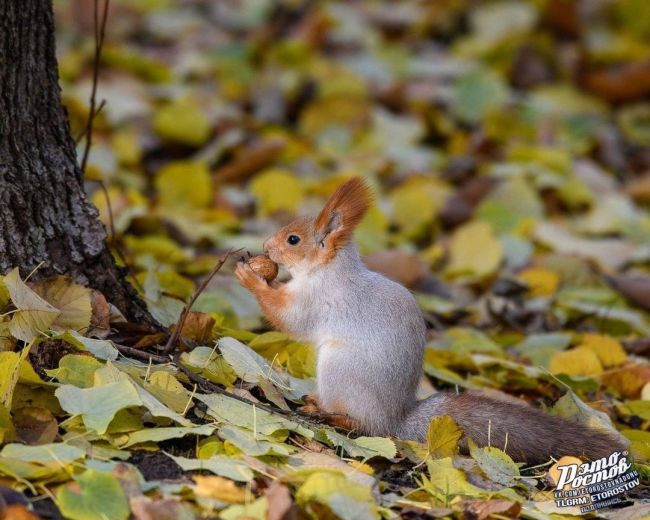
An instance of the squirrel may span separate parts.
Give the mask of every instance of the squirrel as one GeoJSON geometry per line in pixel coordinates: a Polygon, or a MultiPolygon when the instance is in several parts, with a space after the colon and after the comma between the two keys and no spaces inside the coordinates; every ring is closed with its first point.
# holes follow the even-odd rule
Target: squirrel
{"type": "Polygon", "coordinates": [[[432,416],[450,415],[464,432],[460,450],[467,452],[467,436],[478,445],[500,447],[518,462],[541,463],[567,454],[594,459],[625,449],[622,441],[610,433],[542,412],[513,397],[508,399],[496,398],[472,390],[464,393],[439,392],[424,400],[415,400],[421,373],[426,334],[425,321],[413,295],[402,285],[366,268],[353,241],[353,232],[372,202],[371,190],[361,178],[353,177],[338,188],[315,218],[301,218],[290,223],[264,242],[263,249],[271,260],[285,267],[292,278],[284,283],[268,282],[241,261],[234,272],[240,283],[255,296],[263,313],[274,327],[294,337],[311,342],[317,349],[316,392],[304,409],[326,413],[334,425],[368,434],[424,441],[432,416]]]}

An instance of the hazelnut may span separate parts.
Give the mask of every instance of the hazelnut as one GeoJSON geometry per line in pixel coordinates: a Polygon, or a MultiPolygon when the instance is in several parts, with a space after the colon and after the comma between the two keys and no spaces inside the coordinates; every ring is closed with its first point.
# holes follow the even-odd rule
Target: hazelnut
{"type": "Polygon", "coordinates": [[[278,265],[265,255],[259,255],[250,258],[247,262],[248,264],[255,273],[269,282],[273,281],[278,276],[278,265]]]}

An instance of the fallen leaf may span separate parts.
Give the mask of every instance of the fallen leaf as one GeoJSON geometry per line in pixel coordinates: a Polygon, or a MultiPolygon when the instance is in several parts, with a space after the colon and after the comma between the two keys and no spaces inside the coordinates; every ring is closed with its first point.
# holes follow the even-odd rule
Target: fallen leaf
{"type": "Polygon", "coordinates": [[[175,100],[161,107],[156,113],[153,119],[153,127],[157,134],[163,139],[177,142],[197,147],[204,143],[209,137],[211,129],[211,125],[202,108],[193,98],[187,97],[175,100]]]}
{"type": "Polygon", "coordinates": [[[229,503],[233,503],[240,504],[251,498],[245,489],[237,486],[232,480],[217,476],[203,476],[195,475],[193,478],[196,484],[194,488],[194,493],[199,496],[211,498],[223,501],[229,503]]]}
{"type": "Polygon", "coordinates": [[[596,353],[592,350],[585,347],[578,347],[567,351],[555,352],[551,357],[549,363],[549,370],[555,374],[565,374],[573,376],[592,376],[599,377],[603,372],[603,367],[596,353]]]}
{"type": "Polygon", "coordinates": [[[555,293],[560,283],[560,278],[556,273],[549,270],[533,268],[529,268],[519,273],[517,277],[520,280],[529,287],[529,292],[532,297],[540,297],[549,296],[555,293]]]}
{"type": "Polygon", "coordinates": [[[586,348],[593,351],[598,357],[604,368],[608,368],[622,364],[627,360],[627,355],[623,347],[619,341],[610,336],[595,334],[583,334],[578,348],[586,348]]]}
{"type": "Polygon", "coordinates": [[[449,260],[445,273],[450,277],[470,277],[481,278],[493,274],[498,268],[502,259],[503,249],[500,243],[494,235],[491,227],[487,222],[473,221],[457,229],[452,236],[449,246],[449,260]]]}
{"type": "Polygon", "coordinates": [[[520,518],[521,506],[518,502],[503,500],[491,499],[493,500],[480,500],[464,501],[460,504],[466,516],[476,520],[486,520],[490,518],[520,518]]]}
{"type": "Polygon", "coordinates": [[[56,495],[56,503],[58,507],[65,516],[73,520],[91,520],[107,518],[114,520],[127,520],[130,514],[127,498],[117,478],[108,473],[87,469],[71,482],[58,488],[56,495]]]}
{"type": "Polygon", "coordinates": [[[464,433],[450,416],[445,415],[433,417],[430,421],[427,434],[428,453],[433,458],[443,458],[455,455],[458,449],[458,443],[464,433]]]}
{"type": "Polygon", "coordinates": [[[24,283],[20,278],[17,267],[4,277],[4,283],[11,297],[12,302],[17,310],[13,314],[10,326],[10,332],[17,339],[27,342],[45,333],[60,315],[60,311],[46,301],[24,283]]]}
{"type": "Polygon", "coordinates": [[[77,284],[65,276],[58,276],[53,278],[43,280],[31,285],[32,289],[46,301],[59,310],[59,314],[51,325],[53,330],[70,330],[86,332],[89,328],[92,314],[91,295],[91,290],[77,284]]]}
{"type": "Polygon", "coordinates": [[[300,180],[285,170],[275,169],[271,169],[265,171],[257,176],[250,184],[249,189],[256,199],[258,204],[258,211],[261,216],[268,216],[279,211],[287,211],[295,214],[302,201],[304,193],[304,189],[300,180]]]}
{"type": "Polygon", "coordinates": [[[13,411],[13,418],[16,434],[21,441],[27,444],[32,445],[48,444],[53,442],[56,438],[58,434],[58,424],[56,419],[50,411],[45,407],[21,407],[13,411]]]}

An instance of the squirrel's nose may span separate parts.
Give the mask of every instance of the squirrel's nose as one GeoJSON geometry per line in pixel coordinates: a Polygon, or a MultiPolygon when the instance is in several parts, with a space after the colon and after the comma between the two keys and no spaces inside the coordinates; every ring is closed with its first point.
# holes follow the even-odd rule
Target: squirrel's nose
{"type": "Polygon", "coordinates": [[[264,241],[263,245],[263,249],[264,253],[268,253],[269,241],[271,239],[268,239],[264,241]]]}

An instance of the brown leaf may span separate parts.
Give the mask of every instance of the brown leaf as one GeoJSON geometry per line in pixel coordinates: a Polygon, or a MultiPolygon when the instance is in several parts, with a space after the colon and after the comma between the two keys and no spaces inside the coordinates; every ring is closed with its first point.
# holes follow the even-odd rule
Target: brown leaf
{"type": "Polygon", "coordinates": [[[30,511],[23,505],[14,504],[0,510],[0,515],[3,520],[39,520],[39,517],[30,511]]]}
{"type": "Polygon", "coordinates": [[[397,250],[385,250],[373,253],[364,257],[364,261],[366,265],[370,270],[378,272],[395,281],[409,288],[414,286],[416,282],[427,274],[427,269],[422,260],[416,255],[397,250]]]}
{"type": "Polygon", "coordinates": [[[603,374],[602,379],[603,383],[607,386],[615,389],[624,397],[630,399],[638,399],[645,384],[650,383],[650,366],[637,363],[630,363],[619,368],[610,370],[603,374]]]}
{"type": "Polygon", "coordinates": [[[588,72],[582,77],[580,82],[584,88],[593,94],[610,102],[628,102],[643,99],[650,95],[650,61],[636,62],[614,65],[588,72]]]}
{"type": "Polygon", "coordinates": [[[291,496],[288,488],[277,480],[274,480],[264,493],[268,501],[268,509],[267,520],[282,520],[291,508],[292,504],[291,496]]]}
{"type": "Polygon", "coordinates": [[[628,183],[626,185],[625,192],[637,202],[644,204],[650,203],[650,173],[649,173],[633,179],[628,183]]]}
{"type": "Polygon", "coordinates": [[[490,518],[517,518],[521,510],[521,505],[516,502],[505,500],[477,500],[475,501],[466,501],[462,503],[463,508],[464,518],[475,520],[482,520],[490,518]]]}
{"type": "Polygon", "coordinates": [[[650,311],[650,278],[639,275],[630,276],[622,275],[607,275],[606,279],[610,286],[616,290],[632,304],[644,309],[650,311]]]}
{"type": "Polygon", "coordinates": [[[284,148],[285,144],[284,140],[279,138],[267,139],[269,140],[255,142],[239,151],[229,163],[216,170],[214,177],[217,183],[221,183],[244,180],[272,163],[284,148]]]}
{"type": "Polygon", "coordinates": [[[16,432],[20,440],[27,444],[32,445],[48,444],[54,441],[58,432],[58,425],[56,419],[49,409],[33,406],[16,409],[13,413],[13,420],[16,432]]]}
{"type": "Polygon", "coordinates": [[[190,311],[185,319],[181,333],[181,336],[192,340],[198,343],[203,344],[207,343],[210,339],[211,334],[215,321],[212,317],[205,313],[194,311],[190,311]]]}
{"type": "Polygon", "coordinates": [[[91,304],[92,312],[90,326],[86,336],[104,339],[110,334],[110,307],[104,295],[98,291],[92,289],[91,296],[91,304]]]}
{"type": "Polygon", "coordinates": [[[141,337],[133,346],[134,348],[141,349],[145,349],[152,346],[164,344],[169,334],[160,332],[162,333],[147,334],[141,337]]]}
{"type": "Polygon", "coordinates": [[[135,520],[173,520],[179,517],[181,503],[179,499],[165,498],[156,500],[144,495],[130,498],[131,511],[135,520]]]}

